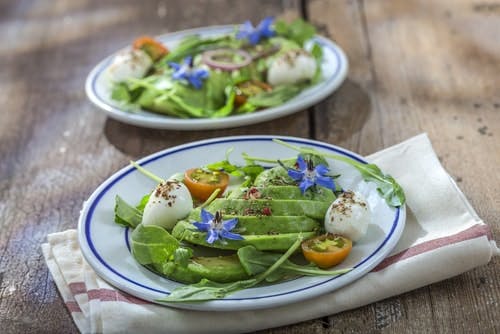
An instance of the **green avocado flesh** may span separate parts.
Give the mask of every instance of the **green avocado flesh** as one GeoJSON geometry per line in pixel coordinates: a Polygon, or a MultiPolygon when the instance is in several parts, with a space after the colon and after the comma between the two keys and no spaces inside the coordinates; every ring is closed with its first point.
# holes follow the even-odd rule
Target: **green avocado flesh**
{"type": "Polygon", "coordinates": [[[255,200],[235,199],[224,199],[220,198],[213,201],[207,208],[208,211],[213,212],[220,210],[225,215],[257,216],[262,215],[269,215],[269,209],[271,215],[282,216],[305,216],[322,221],[330,203],[325,202],[321,202],[309,200],[284,200],[278,199],[274,200],[260,199],[255,200]]]}
{"type": "MultiPolygon", "coordinates": [[[[184,221],[179,221],[171,233],[176,238],[187,242],[213,248],[236,250],[247,245],[251,245],[260,250],[285,251],[296,241],[299,236],[299,233],[286,233],[262,235],[245,235],[243,240],[224,240],[224,242],[217,241],[212,244],[206,243],[206,232],[199,232],[192,223],[184,221]]],[[[310,232],[302,232],[302,235],[307,238],[317,235],[315,231],[310,232]]]]}
{"type": "Polygon", "coordinates": [[[252,196],[264,199],[273,199],[296,200],[313,200],[331,203],[335,200],[335,196],[333,192],[327,189],[320,187],[318,187],[317,191],[309,191],[304,194],[302,194],[298,186],[262,186],[260,187],[254,187],[247,189],[234,191],[227,197],[231,199],[248,197],[252,196]]]}
{"type": "Polygon", "coordinates": [[[198,282],[203,278],[222,283],[247,279],[249,276],[241,265],[237,255],[233,254],[228,256],[208,257],[192,257],[186,267],[178,265],[173,262],[165,262],[161,264],[153,264],[151,269],[173,280],[183,283],[190,284],[198,282]]]}
{"type": "Polygon", "coordinates": [[[292,233],[312,231],[316,231],[320,229],[320,225],[318,221],[306,216],[239,216],[225,215],[224,219],[238,218],[238,222],[237,227],[232,230],[234,232],[243,235],[275,234],[282,233],[292,233]]]}

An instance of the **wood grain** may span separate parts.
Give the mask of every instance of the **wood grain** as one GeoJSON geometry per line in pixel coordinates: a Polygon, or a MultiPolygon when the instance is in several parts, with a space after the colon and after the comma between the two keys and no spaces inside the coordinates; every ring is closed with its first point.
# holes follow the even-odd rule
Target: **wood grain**
{"type": "Polygon", "coordinates": [[[231,1],[193,1],[189,3],[174,1],[74,1],[19,1],[2,4],[0,38],[0,104],[2,108],[0,115],[0,217],[0,333],[69,333],[77,331],[61,299],[44,263],[40,247],[47,234],[75,227],[82,203],[101,182],[129,161],[158,150],[194,140],[226,135],[249,134],[285,134],[308,137],[308,118],[306,113],[258,125],[224,131],[179,132],[143,129],[109,120],[87,101],[83,88],[85,78],[95,64],[110,53],[131,42],[134,37],[145,34],[158,34],[196,26],[237,23],[247,19],[260,20],[263,12],[272,15],[294,17],[298,14],[294,1],[261,1],[241,4],[229,11],[233,7],[231,1]]]}
{"type": "MultiPolygon", "coordinates": [[[[454,178],[485,222],[490,225],[495,239],[500,237],[500,204],[498,194],[500,179],[497,171],[500,164],[500,81],[497,70],[500,59],[499,4],[469,1],[444,1],[436,2],[412,0],[403,2],[375,1],[310,1],[309,12],[311,20],[335,40],[346,50],[350,63],[350,71],[347,82],[327,100],[315,107],[317,139],[339,145],[366,154],[394,144],[422,132],[427,132],[443,165],[454,178]]],[[[500,261],[496,258],[487,265],[449,280],[442,282],[344,314],[330,317],[329,328],[334,330],[390,333],[411,332],[425,332],[430,328],[439,333],[491,333],[500,331],[500,295],[499,268],[500,261]],[[352,319],[363,314],[363,326],[352,319]]]]}
{"type": "MultiPolygon", "coordinates": [[[[292,18],[301,15],[301,5],[295,0],[266,0],[234,2],[230,0],[140,1],[55,0],[51,1],[3,1],[0,7],[0,155],[0,333],[77,333],[76,329],[46,268],[40,248],[47,234],[75,227],[82,203],[101,182],[129,161],[161,149],[200,139],[239,134],[275,134],[314,138],[368,154],[422,132],[428,133],[445,167],[456,180],[480,215],[492,228],[494,239],[500,239],[500,211],[498,167],[500,163],[500,83],[498,75],[500,52],[500,3],[445,0],[441,1],[313,0],[305,2],[306,14],[322,33],[334,39],[346,50],[350,63],[349,77],[337,92],[311,110],[261,124],[225,130],[187,132],[144,129],[108,119],[87,101],[83,88],[86,75],[99,60],[127,44],[136,36],[146,34],[154,35],[199,26],[236,23],[249,19],[256,21],[267,15],[292,18]]],[[[440,333],[499,333],[500,261],[498,257],[489,264],[454,278],[361,308],[329,317],[264,331],[260,333],[389,333],[434,331],[440,333]]]]}

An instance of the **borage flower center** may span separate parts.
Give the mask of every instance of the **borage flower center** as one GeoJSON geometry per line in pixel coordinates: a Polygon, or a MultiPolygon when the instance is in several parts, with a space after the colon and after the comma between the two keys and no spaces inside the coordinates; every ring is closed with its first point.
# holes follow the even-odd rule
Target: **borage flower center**
{"type": "Polygon", "coordinates": [[[222,214],[219,212],[221,211],[216,211],[215,215],[211,222],[210,221],[211,228],[215,229],[215,230],[219,231],[223,229],[223,225],[222,214]]]}
{"type": "Polygon", "coordinates": [[[304,177],[309,180],[311,181],[315,181],[317,177],[317,172],[313,169],[309,169],[309,168],[304,171],[304,177]]]}

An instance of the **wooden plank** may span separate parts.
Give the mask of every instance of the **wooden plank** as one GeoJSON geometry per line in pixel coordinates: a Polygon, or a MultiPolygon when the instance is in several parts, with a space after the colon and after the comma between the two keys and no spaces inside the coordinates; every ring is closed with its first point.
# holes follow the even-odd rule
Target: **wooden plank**
{"type": "MultiPolygon", "coordinates": [[[[443,1],[435,2],[414,0],[397,2],[387,1],[318,1],[310,2],[309,12],[313,22],[330,34],[347,52],[351,65],[347,82],[326,101],[315,108],[317,138],[366,154],[394,144],[421,132],[427,132],[444,166],[452,175],[485,222],[491,226],[495,240],[499,239],[500,232],[498,192],[500,181],[497,171],[500,161],[500,116],[498,64],[500,49],[500,36],[498,32],[499,5],[473,1],[443,1]]],[[[468,332],[495,332],[500,330],[499,313],[500,284],[498,280],[500,259],[495,258],[489,264],[449,280],[442,282],[350,312],[331,317],[331,324],[349,324],[363,332],[383,331],[384,333],[423,332],[428,328],[441,333],[468,332]],[[365,315],[361,321],[352,320],[352,312],[365,315]]]]}
{"type": "Polygon", "coordinates": [[[297,15],[295,1],[255,1],[238,3],[238,10],[234,10],[232,1],[194,1],[189,4],[179,1],[127,1],[111,2],[77,0],[41,2],[15,1],[1,4],[2,28],[0,32],[0,104],[2,108],[0,115],[0,260],[0,333],[69,333],[77,331],[54,285],[41,255],[40,245],[49,233],[76,227],[80,208],[83,202],[99,184],[128,161],[164,148],[198,139],[227,135],[249,134],[285,134],[308,137],[307,113],[303,113],[258,125],[222,131],[181,132],[143,129],[109,120],[87,101],[83,88],[85,77],[94,65],[105,56],[131,42],[134,37],[145,34],[158,34],[196,26],[237,23],[250,19],[256,21],[264,14],[293,17],[297,15]]]}

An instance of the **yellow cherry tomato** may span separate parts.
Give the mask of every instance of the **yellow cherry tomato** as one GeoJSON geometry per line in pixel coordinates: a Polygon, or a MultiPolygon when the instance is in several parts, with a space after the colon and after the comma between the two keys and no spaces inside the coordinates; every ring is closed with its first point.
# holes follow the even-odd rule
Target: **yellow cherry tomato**
{"type": "Polygon", "coordinates": [[[184,183],[189,190],[192,196],[199,200],[203,201],[207,200],[210,196],[216,189],[220,189],[219,196],[224,192],[228,185],[229,181],[229,176],[227,173],[220,171],[209,171],[199,168],[194,168],[186,171],[184,175],[184,183]]]}
{"type": "Polygon", "coordinates": [[[314,263],[319,267],[324,269],[332,267],[342,262],[349,254],[352,248],[352,241],[345,237],[339,235],[327,233],[328,234],[321,235],[314,238],[303,241],[301,245],[303,256],[310,262],[314,263]]]}

